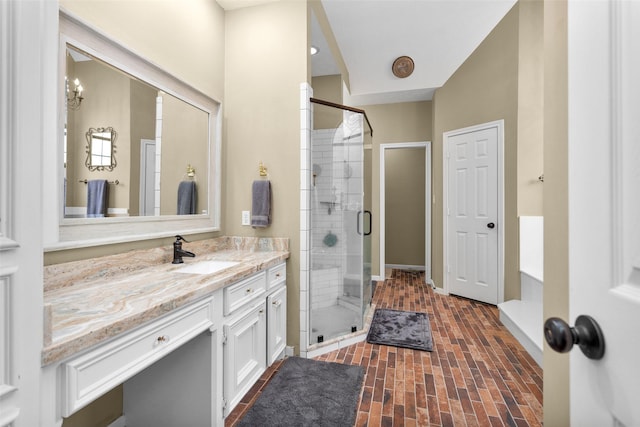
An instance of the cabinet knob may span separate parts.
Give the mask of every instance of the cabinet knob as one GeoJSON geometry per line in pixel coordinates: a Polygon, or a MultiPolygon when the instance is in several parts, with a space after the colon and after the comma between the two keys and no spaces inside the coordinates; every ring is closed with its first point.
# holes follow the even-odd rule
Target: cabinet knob
{"type": "Polygon", "coordinates": [[[246,293],[251,293],[253,290],[250,288],[246,290],[246,293]]]}
{"type": "Polygon", "coordinates": [[[282,301],[280,300],[275,300],[277,301],[273,301],[272,304],[273,305],[277,307],[279,307],[281,305],[282,301]]]}
{"type": "Polygon", "coordinates": [[[168,342],[169,340],[169,336],[165,335],[162,335],[157,337],[157,342],[160,343],[168,342]]]}

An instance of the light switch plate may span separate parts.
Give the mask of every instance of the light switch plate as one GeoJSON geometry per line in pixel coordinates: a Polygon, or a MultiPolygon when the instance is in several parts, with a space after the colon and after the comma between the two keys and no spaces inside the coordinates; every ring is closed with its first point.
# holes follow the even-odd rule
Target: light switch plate
{"type": "Polygon", "coordinates": [[[242,211],[242,225],[250,225],[250,211],[242,211]]]}

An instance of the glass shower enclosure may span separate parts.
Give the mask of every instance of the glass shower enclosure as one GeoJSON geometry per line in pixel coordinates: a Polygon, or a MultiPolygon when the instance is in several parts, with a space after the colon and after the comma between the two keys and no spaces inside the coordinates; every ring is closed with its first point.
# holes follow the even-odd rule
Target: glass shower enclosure
{"type": "Polygon", "coordinates": [[[365,156],[365,144],[370,146],[371,130],[363,111],[320,100],[312,99],[313,113],[313,128],[311,135],[312,188],[311,194],[310,291],[311,324],[309,342],[313,345],[361,330],[365,313],[372,301],[370,236],[371,230],[371,213],[368,207],[370,192],[370,152],[365,156]]]}

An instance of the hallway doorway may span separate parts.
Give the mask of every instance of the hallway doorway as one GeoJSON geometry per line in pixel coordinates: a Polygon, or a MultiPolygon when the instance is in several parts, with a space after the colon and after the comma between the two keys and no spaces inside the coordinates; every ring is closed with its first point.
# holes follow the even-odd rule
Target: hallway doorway
{"type": "Polygon", "coordinates": [[[409,142],[405,143],[380,144],[380,274],[384,275],[387,268],[398,268],[424,270],[426,283],[432,284],[431,249],[431,146],[431,142],[409,142]]]}

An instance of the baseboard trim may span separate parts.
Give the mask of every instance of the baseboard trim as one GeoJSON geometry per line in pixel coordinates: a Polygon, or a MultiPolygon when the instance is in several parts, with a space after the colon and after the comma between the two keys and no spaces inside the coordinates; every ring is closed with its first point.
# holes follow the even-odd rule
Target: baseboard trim
{"type": "Polygon", "coordinates": [[[126,427],[126,420],[124,415],[121,416],[108,425],[108,427],[126,427]]]}
{"type": "Polygon", "coordinates": [[[409,270],[426,271],[426,269],[424,265],[414,265],[394,264],[385,264],[385,268],[400,269],[405,270],[409,270]]]}

